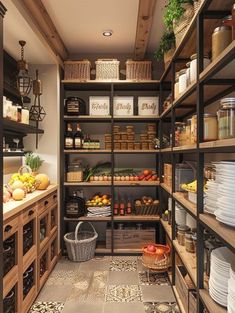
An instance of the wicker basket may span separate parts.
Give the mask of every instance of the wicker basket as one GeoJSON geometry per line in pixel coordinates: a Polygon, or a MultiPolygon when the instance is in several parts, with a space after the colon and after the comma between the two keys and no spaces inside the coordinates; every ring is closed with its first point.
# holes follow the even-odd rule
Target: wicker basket
{"type": "Polygon", "coordinates": [[[89,60],[82,60],[78,61],[65,61],[64,64],[64,79],[66,80],[77,79],[75,80],[85,81],[90,80],[90,78],[91,64],[89,60]]]}
{"type": "Polygon", "coordinates": [[[141,61],[126,60],[126,80],[140,81],[143,80],[151,80],[152,78],[152,62],[147,60],[141,61]]]}
{"type": "Polygon", "coordinates": [[[99,59],[95,62],[96,66],[96,80],[119,80],[119,67],[120,61],[119,61],[116,59],[99,59]]]}
{"type": "Polygon", "coordinates": [[[93,258],[95,254],[96,242],[98,235],[95,229],[92,224],[88,222],[88,223],[94,231],[86,231],[84,230],[79,232],[79,230],[83,222],[79,222],[76,227],[75,232],[65,234],[64,238],[68,254],[69,259],[72,261],[77,262],[81,262],[86,261],[93,258]]]}
{"type": "Polygon", "coordinates": [[[158,215],[159,211],[159,204],[153,205],[145,205],[135,206],[135,209],[136,215],[158,215]]]}
{"type": "Polygon", "coordinates": [[[143,247],[142,264],[147,268],[152,269],[159,272],[166,272],[170,266],[170,248],[171,247],[158,244],[154,244],[155,248],[156,248],[156,252],[150,252],[147,250],[147,246],[143,247]]]}

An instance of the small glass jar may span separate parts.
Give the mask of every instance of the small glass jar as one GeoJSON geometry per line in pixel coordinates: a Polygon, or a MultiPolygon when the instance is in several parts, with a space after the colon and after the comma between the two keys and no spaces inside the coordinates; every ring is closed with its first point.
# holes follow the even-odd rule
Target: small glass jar
{"type": "MultiPolygon", "coordinates": [[[[197,77],[197,54],[193,54],[190,59],[191,59],[190,66],[190,84],[194,83],[195,81],[196,83],[197,77]]],[[[210,63],[210,59],[205,55],[203,59],[203,69],[205,69],[210,63]]]]}
{"type": "Polygon", "coordinates": [[[28,124],[29,124],[29,110],[26,108],[22,108],[21,117],[21,123],[28,124]]]}
{"type": "Polygon", "coordinates": [[[68,167],[67,177],[67,181],[70,182],[82,182],[83,180],[83,169],[81,163],[71,163],[68,167]]]}
{"type": "Polygon", "coordinates": [[[226,25],[221,25],[223,26],[216,27],[212,35],[212,61],[216,59],[224,50],[232,41],[232,29],[230,26],[226,25]]]}
{"type": "Polygon", "coordinates": [[[185,236],[185,247],[187,252],[191,253],[195,253],[195,248],[192,236],[192,233],[186,233],[185,236]]]}
{"type": "Polygon", "coordinates": [[[186,234],[189,230],[190,229],[186,226],[178,226],[177,229],[177,240],[180,245],[184,246],[185,244],[185,238],[186,234]]]}
{"type": "Polygon", "coordinates": [[[231,98],[227,98],[221,99],[220,104],[220,108],[217,114],[218,114],[218,123],[219,133],[218,135],[219,139],[223,139],[234,138],[235,136],[235,97],[229,97],[231,98]]]}
{"type": "Polygon", "coordinates": [[[183,69],[179,71],[179,95],[180,95],[184,93],[187,87],[187,78],[186,73],[187,69],[183,69]]]}
{"type": "Polygon", "coordinates": [[[11,109],[11,120],[16,121],[17,121],[18,117],[17,106],[14,104],[12,104],[11,109]]]}
{"type": "Polygon", "coordinates": [[[218,126],[217,115],[213,114],[205,113],[204,116],[204,141],[214,141],[218,139],[218,126]]]}
{"type": "Polygon", "coordinates": [[[179,72],[176,72],[175,77],[174,92],[174,97],[176,100],[179,96],[179,72]]]}

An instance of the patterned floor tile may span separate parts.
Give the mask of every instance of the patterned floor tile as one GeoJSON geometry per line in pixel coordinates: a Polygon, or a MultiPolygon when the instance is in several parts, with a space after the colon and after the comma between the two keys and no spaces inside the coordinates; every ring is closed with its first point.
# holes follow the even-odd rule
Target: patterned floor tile
{"type": "Polygon", "coordinates": [[[157,273],[151,272],[150,271],[149,276],[147,271],[142,271],[144,272],[139,272],[139,283],[142,285],[166,285],[170,286],[171,285],[169,280],[168,277],[167,273],[157,273]]]}
{"type": "Polygon", "coordinates": [[[103,313],[128,313],[132,312],[135,313],[145,313],[145,310],[144,306],[142,302],[124,302],[126,303],[120,302],[106,302],[104,306],[104,310],[103,313]]]}
{"type": "Polygon", "coordinates": [[[142,301],[142,297],[140,287],[137,285],[109,285],[107,288],[105,301],[108,302],[137,302],[142,301]]]}
{"type": "Polygon", "coordinates": [[[46,283],[47,286],[52,285],[70,285],[76,282],[76,280],[79,274],[79,270],[78,269],[76,270],[54,270],[46,283]]]}
{"type": "MultiPolygon", "coordinates": [[[[86,302],[80,302],[77,300],[73,300],[75,299],[67,301],[66,302],[63,311],[60,313],[103,313],[104,305],[104,303],[86,302]]],[[[109,313],[111,313],[110,311],[109,313]]]]}
{"type": "Polygon", "coordinates": [[[137,285],[139,284],[138,273],[137,271],[127,271],[129,272],[124,271],[120,272],[121,271],[111,271],[109,272],[109,276],[108,283],[111,285],[137,285]]]}
{"type": "Polygon", "coordinates": [[[110,271],[136,271],[137,269],[137,261],[135,260],[131,260],[125,259],[127,260],[119,259],[115,259],[110,262],[110,271]]]}
{"type": "Polygon", "coordinates": [[[144,303],[145,311],[145,313],[180,313],[180,311],[176,303],[175,302],[173,303],[161,302],[163,303],[144,303]]]}
{"type": "Polygon", "coordinates": [[[79,270],[84,272],[85,271],[104,271],[109,270],[109,263],[111,259],[111,257],[107,256],[103,256],[105,257],[97,257],[88,261],[80,263],[79,270]]]}
{"type": "Polygon", "coordinates": [[[164,286],[154,285],[141,285],[140,287],[142,292],[143,302],[151,302],[155,303],[164,302],[176,302],[175,297],[172,289],[171,286],[167,286],[163,285],[164,286]]]}
{"type": "Polygon", "coordinates": [[[29,312],[30,313],[58,313],[62,312],[62,311],[64,307],[64,303],[60,302],[35,302],[33,306],[31,308],[29,312]]]}
{"type": "Polygon", "coordinates": [[[70,295],[72,291],[73,285],[56,285],[56,287],[53,285],[48,285],[50,286],[45,285],[40,292],[36,300],[38,302],[49,302],[47,301],[56,302],[65,302],[66,300],[70,295]]]}

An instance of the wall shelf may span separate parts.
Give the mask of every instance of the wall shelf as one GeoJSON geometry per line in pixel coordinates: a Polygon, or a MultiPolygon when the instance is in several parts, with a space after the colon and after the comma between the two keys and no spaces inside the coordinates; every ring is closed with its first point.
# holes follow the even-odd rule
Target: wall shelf
{"type": "Polygon", "coordinates": [[[161,223],[163,227],[164,228],[166,233],[170,240],[172,240],[172,226],[168,224],[168,221],[164,221],[161,217],[161,223]]]}
{"type": "Polygon", "coordinates": [[[31,125],[20,123],[6,119],[3,119],[3,127],[4,131],[7,131],[17,133],[26,134],[24,135],[31,134],[43,134],[44,132],[44,130],[43,130],[31,125]]]}
{"type": "Polygon", "coordinates": [[[196,218],[197,214],[197,211],[196,204],[193,203],[186,198],[186,193],[182,192],[175,192],[177,193],[173,193],[173,195],[174,199],[186,209],[188,213],[189,213],[194,217],[196,218]]]}
{"type": "Polygon", "coordinates": [[[200,296],[202,300],[209,312],[210,313],[226,313],[227,311],[227,309],[223,307],[218,304],[210,297],[209,292],[205,289],[200,289],[199,292],[200,296]]]}

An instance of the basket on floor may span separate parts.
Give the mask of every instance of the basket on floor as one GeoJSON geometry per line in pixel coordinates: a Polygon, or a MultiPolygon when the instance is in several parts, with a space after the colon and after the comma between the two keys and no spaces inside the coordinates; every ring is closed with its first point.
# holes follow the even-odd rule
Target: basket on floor
{"type": "Polygon", "coordinates": [[[144,246],[143,248],[142,263],[145,267],[159,272],[166,272],[170,266],[170,247],[168,246],[157,244],[152,244],[152,246],[154,246],[156,251],[152,252],[148,250],[148,246],[144,246]]]}
{"type": "Polygon", "coordinates": [[[68,254],[69,259],[72,261],[77,262],[81,262],[86,261],[93,258],[95,254],[96,243],[98,235],[95,229],[91,223],[89,221],[88,223],[91,227],[93,231],[81,230],[80,229],[80,228],[83,223],[84,222],[79,222],[76,227],[75,232],[73,232],[65,234],[64,238],[68,254]]]}

